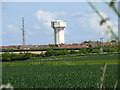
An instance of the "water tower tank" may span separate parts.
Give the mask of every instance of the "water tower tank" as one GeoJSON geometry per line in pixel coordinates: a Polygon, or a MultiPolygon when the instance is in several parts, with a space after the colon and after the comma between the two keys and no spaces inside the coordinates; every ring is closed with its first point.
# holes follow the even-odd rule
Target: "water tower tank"
{"type": "Polygon", "coordinates": [[[55,44],[64,44],[64,29],[66,26],[66,21],[64,20],[53,20],[55,21],[51,21],[51,26],[54,30],[54,40],[55,44]]]}

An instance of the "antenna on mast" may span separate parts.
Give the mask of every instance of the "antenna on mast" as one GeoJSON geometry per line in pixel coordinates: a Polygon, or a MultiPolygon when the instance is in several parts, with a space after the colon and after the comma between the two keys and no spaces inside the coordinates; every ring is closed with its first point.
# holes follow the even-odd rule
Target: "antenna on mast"
{"type": "Polygon", "coordinates": [[[24,17],[22,17],[22,30],[21,28],[22,32],[22,35],[23,45],[25,45],[25,36],[24,32],[25,34],[24,27],[24,17]]]}

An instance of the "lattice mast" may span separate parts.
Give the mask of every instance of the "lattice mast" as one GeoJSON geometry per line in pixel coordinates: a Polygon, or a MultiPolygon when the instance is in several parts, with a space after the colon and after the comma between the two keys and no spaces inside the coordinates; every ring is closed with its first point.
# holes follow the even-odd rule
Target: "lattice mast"
{"type": "Polygon", "coordinates": [[[22,37],[23,45],[25,45],[25,37],[24,24],[24,16],[22,19],[22,30],[21,28],[22,32],[22,37]]]}

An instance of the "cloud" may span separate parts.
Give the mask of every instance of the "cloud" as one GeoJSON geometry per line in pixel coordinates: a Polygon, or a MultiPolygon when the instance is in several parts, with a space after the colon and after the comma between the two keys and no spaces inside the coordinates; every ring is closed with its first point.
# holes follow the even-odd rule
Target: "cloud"
{"type": "MultiPolygon", "coordinates": [[[[98,31],[98,28],[100,30],[99,26],[101,25],[99,24],[101,19],[100,18],[91,8],[88,8],[87,12],[76,12],[71,15],[73,17],[71,18],[76,18],[77,19],[79,24],[83,27],[85,28],[86,27],[91,27],[93,29],[98,31]]],[[[107,17],[106,13],[104,13],[100,11],[100,13],[104,18],[108,18],[107,17]]]]}
{"type": "Polygon", "coordinates": [[[113,23],[116,27],[117,26],[119,25],[120,27],[120,23],[118,21],[114,21],[113,23]]]}
{"type": "MultiPolygon", "coordinates": [[[[9,33],[13,35],[14,33],[14,35],[18,35],[21,34],[22,36],[22,30],[16,27],[15,25],[9,24],[8,26],[7,24],[7,29],[9,32],[9,33]]],[[[25,34],[32,35],[32,32],[29,31],[25,29],[25,34]]],[[[5,34],[6,34],[6,32],[2,33],[5,34]]]]}
{"type": "Polygon", "coordinates": [[[17,27],[11,24],[9,24],[8,26],[7,24],[7,28],[9,31],[18,32],[19,31],[17,27]]]}
{"type": "Polygon", "coordinates": [[[76,12],[72,14],[71,17],[74,18],[79,18],[87,16],[83,13],[79,12],[76,12]]]}
{"type": "MultiPolygon", "coordinates": [[[[102,36],[106,36],[109,41],[111,38],[113,38],[113,35],[110,31],[107,26],[108,25],[112,27],[114,33],[117,35],[118,29],[118,28],[114,26],[118,24],[116,21],[112,20],[111,19],[107,21],[107,22],[100,26],[100,23],[101,19],[95,12],[91,13],[90,13],[76,12],[78,13],[73,13],[72,16],[74,18],[76,18],[79,24],[79,26],[80,24],[82,28],[88,32],[89,32],[89,30],[93,29],[91,30],[95,30],[90,32],[94,33],[95,32],[101,35],[102,36]],[[91,28],[91,29],[88,29],[88,27],[91,28]]],[[[109,15],[105,14],[107,13],[100,12],[101,14],[104,18],[108,18],[109,15]]]]}
{"type": "Polygon", "coordinates": [[[65,12],[52,12],[40,10],[38,10],[35,14],[35,15],[40,22],[41,20],[46,27],[50,27],[50,23],[51,25],[50,21],[53,20],[57,19],[59,16],[65,15],[65,12]]]}
{"type": "Polygon", "coordinates": [[[88,19],[87,17],[89,24],[90,22],[91,27],[96,30],[97,29],[99,29],[99,24],[100,20],[96,14],[91,14],[92,15],[88,16],[88,19]]]}
{"type": "Polygon", "coordinates": [[[40,29],[40,25],[39,25],[35,23],[34,25],[33,25],[35,29],[40,29]]]}
{"type": "MultiPolygon", "coordinates": [[[[74,17],[77,18],[78,22],[81,26],[82,27],[84,28],[89,27],[93,29],[94,30],[99,33],[104,31],[108,29],[107,28],[106,25],[110,25],[111,27],[115,25],[116,24],[118,23],[114,22],[111,22],[110,20],[105,23],[107,24],[103,24],[101,27],[100,24],[101,18],[94,12],[87,11],[90,12],[90,13],[77,12],[72,14],[73,19],[74,17]]],[[[108,16],[107,14],[100,11],[100,14],[105,18],[109,17],[108,16]]]]}
{"type": "Polygon", "coordinates": [[[33,33],[29,31],[27,31],[25,32],[29,35],[33,35],[33,33]]]}
{"type": "Polygon", "coordinates": [[[118,27],[114,27],[113,30],[114,33],[118,33],[118,27]]]}
{"type": "Polygon", "coordinates": [[[77,16],[78,23],[82,26],[81,27],[85,28],[86,27],[90,27],[95,30],[99,28],[99,25],[100,19],[97,15],[96,13],[88,13],[90,14],[84,13],[75,13],[71,16],[76,17],[77,16]]]}

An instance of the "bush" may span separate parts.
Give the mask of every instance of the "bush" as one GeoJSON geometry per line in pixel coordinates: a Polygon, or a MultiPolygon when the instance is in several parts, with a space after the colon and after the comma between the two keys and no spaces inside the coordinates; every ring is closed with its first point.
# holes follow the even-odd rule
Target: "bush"
{"type": "Polygon", "coordinates": [[[9,53],[4,53],[3,52],[2,57],[10,57],[12,55],[9,53]]]}
{"type": "Polygon", "coordinates": [[[92,53],[93,48],[92,47],[90,48],[86,48],[86,52],[84,53],[92,53]]]}
{"type": "Polygon", "coordinates": [[[70,53],[71,54],[75,54],[78,53],[74,50],[71,50],[70,53]]]}
{"type": "Polygon", "coordinates": [[[100,50],[98,49],[94,49],[90,52],[95,53],[100,53],[100,50]]]}
{"type": "Polygon", "coordinates": [[[54,56],[55,54],[56,53],[52,50],[54,49],[48,49],[45,54],[47,56],[54,56]]]}
{"type": "Polygon", "coordinates": [[[3,53],[2,56],[2,61],[10,61],[21,60],[25,60],[30,58],[30,54],[26,53],[22,54],[8,53],[3,53]]]}
{"type": "Polygon", "coordinates": [[[85,54],[87,50],[87,48],[80,48],[79,54],[80,53],[81,54],[85,54]]]}
{"type": "Polygon", "coordinates": [[[41,57],[45,57],[46,55],[42,53],[40,55],[41,57]]]}
{"type": "Polygon", "coordinates": [[[65,55],[69,54],[68,50],[64,50],[66,49],[58,51],[58,55],[65,55]]]}
{"type": "Polygon", "coordinates": [[[56,56],[61,55],[65,55],[69,54],[68,51],[69,50],[62,50],[54,51],[53,49],[49,49],[48,51],[47,49],[47,53],[46,51],[45,56],[56,56]]]}
{"type": "Polygon", "coordinates": [[[118,48],[103,48],[103,51],[106,52],[118,52],[118,48]]]}

